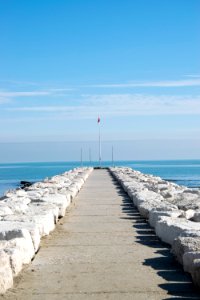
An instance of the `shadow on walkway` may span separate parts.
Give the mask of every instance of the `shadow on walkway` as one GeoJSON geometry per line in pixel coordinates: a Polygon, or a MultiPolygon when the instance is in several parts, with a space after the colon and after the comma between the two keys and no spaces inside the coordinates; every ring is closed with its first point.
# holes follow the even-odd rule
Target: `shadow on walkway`
{"type": "Polygon", "coordinates": [[[153,229],[149,225],[144,218],[141,217],[137,209],[133,204],[131,200],[127,194],[123,190],[119,185],[113,177],[112,179],[113,183],[116,187],[117,193],[123,197],[122,211],[125,215],[120,219],[133,220],[133,227],[137,233],[137,243],[141,244],[148,247],[155,248],[155,253],[159,255],[154,258],[146,258],[143,264],[152,268],[156,270],[157,274],[163,278],[167,281],[167,283],[158,285],[169,294],[169,297],[162,300],[168,300],[176,298],[183,299],[191,300],[196,299],[200,299],[200,291],[195,287],[189,274],[185,273],[181,265],[176,261],[174,256],[171,254],[169,246],[161,241],[155,234],[153,229]]]}

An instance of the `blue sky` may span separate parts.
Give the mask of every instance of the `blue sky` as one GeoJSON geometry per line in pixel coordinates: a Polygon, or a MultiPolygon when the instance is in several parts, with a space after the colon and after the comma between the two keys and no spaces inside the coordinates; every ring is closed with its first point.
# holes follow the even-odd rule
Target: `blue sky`
{"type": "Polygon", "coordinates": [[[110,145],[115,144],[118,159],[199,158],[200,148],[200,38],[199,34],[200,24],[199,16],[200,4],[199,0],[126,0],[122,1],[62,0],[25,1],[25,0],[0,1],[0,33],[1,37],[0,54],[0,161],[64,160],[68,148],[66,160],[79,160],[79,150],[82,146],[86,154],[88,147],[93,147],[94,157],[97,158],[97,141],[98,137],[97,118],[99,113],[101,119],[101,130],[104,143],[103,158],[110,159],[110,145]],[[62,151],[62,142],[67,143],[62,151]]]}

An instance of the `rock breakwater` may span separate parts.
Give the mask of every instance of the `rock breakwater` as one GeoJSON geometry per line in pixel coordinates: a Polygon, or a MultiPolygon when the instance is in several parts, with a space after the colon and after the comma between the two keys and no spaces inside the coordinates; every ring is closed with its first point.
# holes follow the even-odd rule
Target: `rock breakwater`
{"type": "Polygon", "coordinates": [[[140,213],[149,223],[154,229],[158,237],[163,241],[171,245],[171,250],[179,262],[182,264],[185,271],[190,273],[195,284],[200,287],[200,189],[192,189],[163,180],[159,177],[144,174],[126,167],[117,167],[115,168],[110,168],[110,171],[132,200],[134,204],[138,209],[140,213]]]}
{"type": "Polygon", "coordinates": [[[73,170],[36,183],[24,189],[19,189],[7,192],[0,202],[0,294],[5,293],[5,291],[13,285],[13,278],[20,272],[24,265],[30,263],[39,249],[40,243],[42,237],[49,234],[54,228],[59,218],[64,216],[67,208],[78,193],[86,180],[92,171],[92,168],[78,168],[73,170]]]}

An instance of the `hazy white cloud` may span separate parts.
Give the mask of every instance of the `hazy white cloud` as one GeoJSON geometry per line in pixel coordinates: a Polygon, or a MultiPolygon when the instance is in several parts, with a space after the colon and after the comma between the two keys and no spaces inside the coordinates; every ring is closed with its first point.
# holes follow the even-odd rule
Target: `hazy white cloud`
{"type": "Polygon", "coordinates": [[[50,88],[49,91],[56,92],[61,92],[70,91],[74,91],[74,89],[70,88],[50,88]]]}
{"type": "Polygon", "coordinates": [[[38,82],[25,81],[9,80],[0,80],[0,84],[5,86],[9,89],[19,88],[23,89],[31,88],[47,90],[52,91],[68,91],[75,90],[69,87],[66,87],[66,85],[62,83],[58,84],[59,83],[38,82]]]}
{"type": "Polygon", "coordinates": [[[175,115],[200,114],[200,96],[193,97],[191,96],[175,96],[163,95],[159,96],[155,95],[131,94],[106,94],[104,95],[83,95],[80,105],[69,104],[64,106],[34,106],[14,107],[6,108],[7,111],[11,111],[32,113],[36,112],[50,114],[55,117],[56,115],[58,119],[63,117],[74,118],[93,118],[100,114],[106,116],[123,116],[146,115],[175,115]]]}
{"type": "Polygon", "coordinates": [[[195,78],[199,78],[200,80],[200,74],[188,74],[184,76],[186,77],[195,78]]]}
{"type": "Polygon", "coordinates": [[[84,108],[79,106],[78,108],[74,106],[35,106],[31,107],[19,107],[9,108],[5,110],[12,111],[17,111],[34,112],[56,112],[69,111],[73,111],[77,108],[78,109],[84,108]]]}
{"type": "Polygon", "coordinates": [[[17,86],[37,86],[38,84],[38,83],[30,81],[26,81],[12,80],[0,80],[0,82],[5,84],[5,83],[10,85],[17,86]]]}
{"type": "Polygon", "coordinates": [[[105,84],[89,85],[86,87],[101,88],[121,88],[148,87],[185,87],[196,86],[200,86],[200,79],[198,75],[197,78],[181,80],[163,81],[155,81],[137,82],[122,83],[110,84],[105,84]]]}
{"type": "Polygon", "coordinates": [[[52,92],[46,91],[1,91],[0,89],[0,104],[4,103],[8,103],[13,102],[13,99],[20,97],[31,97],[46,96],[50,96],[52,92]]]}
{"type": "Polygon", "coordinates": [[[5,91],[0,90],[0,97],[1,101],[0,103],[4,101],[7,102],[8,102],[9,99],[21,98],[36,97],[45,97],[49,96],[50,97],[54,97],[67,96],[66,92],[70,91],[73,89],[63,88],[50,88],[46,90],[42,90],[24,91],[5,91]]]}
{"type": "Polygon", "coordinates": [[[200,96],[193,97],[191,96],[161,95],[159,96],[155,95],[133,94],[119,94],[121,95],[114,94],[109,95],[97,95],[85,96],[87,100],[89,105],[96,106],[100,110],[104,111],[105,113],[127,115],[149,115],[178,114],[200,114],[200,96]]]}
{"type": "Polygon", "coordinates": [[[10,99],[3,97],[0,96],[0,104],[10,103],[10,99]]]}
{"type": "Polygon", "coordinates": [[[25,97],[42,96],[46,96],[51,94],[51,92],[49,91],[0,91],[0,97],[6,97],[10,98],[21,97],[25,97]]]}

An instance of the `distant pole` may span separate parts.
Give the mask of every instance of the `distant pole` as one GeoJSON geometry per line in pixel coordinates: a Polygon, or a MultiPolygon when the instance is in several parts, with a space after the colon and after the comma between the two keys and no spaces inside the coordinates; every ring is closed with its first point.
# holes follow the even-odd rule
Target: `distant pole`
{"type": "Polygon", "coordinates": [[[112,145],[112,166],[114,166],[114,147],[112,145]]]}
{"type": "Polygon", "coordinates": [[[98,121],[99,131],[99,167],[101,167],[101,137],[100,122],[100,117],[98,117],[98,121]]]}
{"type": "Polygon", "coordinates": [[[82,147],[81,150],[81,168],[83,165],[83,156],[82,147]]]}
{"type": "Polygon", "coordinates": [[[89,148],[89,159],[91,165],[91,148],[89,148]]]}

